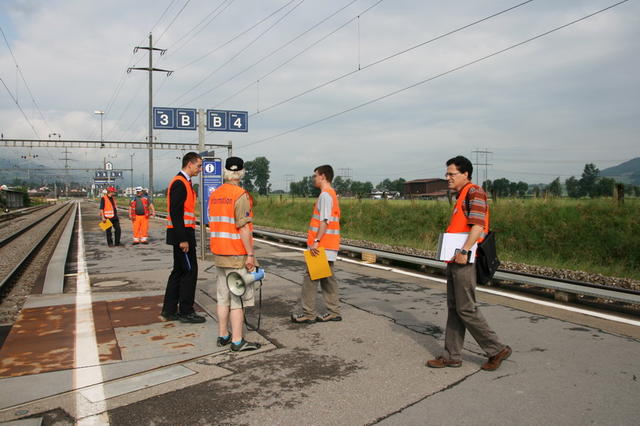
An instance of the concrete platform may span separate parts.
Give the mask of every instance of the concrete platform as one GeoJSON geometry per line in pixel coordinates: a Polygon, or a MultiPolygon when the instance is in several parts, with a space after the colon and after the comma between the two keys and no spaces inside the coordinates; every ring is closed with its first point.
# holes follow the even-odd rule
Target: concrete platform
{"type": "MultiPolygon", "coordinates": [[[[441,353],[446,316],[445,287],[438,278],[426,279],[344,261],[336,263],[344,321],[321,324],[299,325],[290,323],[289,314],[296,309],[304,267],[301,252],[258,242],[256,254],[268,273],[263,287],[262,322],[260,333],[250,332],[247,337],[265,344],[259,352],[233,353],[215,348],[215,271],[210,262],[201,262],[196,300],[209,321],[202,325],[161,322],[158,306],[171,265],[171,248],[162,243],[163,230],[161,222],[152,223],[151,245],[108,250],[104,237],[89,225],[96,220],[96,206],[82,204],[86,261],[91,283],[91,305],[97,327],[95,351],[99,361],[79,368],[59,368],[76,356],[42,357],[38,361],[39,368],[50,368],[46,373],[16,369],[16,375],[0,379],[0,422],[34,417],[69,425],[76,421],[98,424],[316,424],[320,425],[385,424],[576,424],[636,424],[639,416],[640,334],[638,327],[493,295],[477,294],[482,311],[499,336],[515,351],[497,372],[483,372],[479,367],[485,358],[471,337],[467,338],[462,368],[437,370],[425,368],[425,361],[441,353]],[[118,348],[119,356],[103,347],[118,348]]],[[[68,334],[73,327],[64,319],[77,296],[73,283],[67,283],[65,294],[32,296],[26,309],[65,313],[41,331],[68,334]]],[[[256,323],[256,308],[248,311],[249,322],[256,323]]],[[[131,231],[122,223],[125,242],[131,231]]],[[[30,366],[23,352],[23,368],[30,366]]]]}

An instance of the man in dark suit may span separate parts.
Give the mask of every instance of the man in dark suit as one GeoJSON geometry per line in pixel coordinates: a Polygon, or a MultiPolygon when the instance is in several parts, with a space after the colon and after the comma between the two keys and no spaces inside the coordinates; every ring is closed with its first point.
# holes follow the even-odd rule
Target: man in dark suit
{"type": "Polygon", "coordinates": [[[191,179],[200,173],[202,165],[202,158],[196,152],[189,152],[182,158],[182,170],[170,181],[167,193],[167,207],[168,208],[166,243],[173,246],[173,268],[168,279],[161,316],[169,321],[176,320],[187,323],[200,323],[205,322],[205,318],[195,313],[194,309],[195,293],[198,271],[195,230],[196,223],[195,206],[197,196],[192,186],[191,179]]]}

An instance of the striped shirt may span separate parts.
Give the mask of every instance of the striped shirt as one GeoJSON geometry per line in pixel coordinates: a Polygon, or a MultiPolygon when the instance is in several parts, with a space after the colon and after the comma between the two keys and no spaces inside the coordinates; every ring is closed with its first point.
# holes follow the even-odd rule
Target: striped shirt
{"type": "Polygon", "coordinates": [[[471,226],[476,225],[484,226],[487,212],[487,199],[486,194],[481,187],[474,185],[469,190],[467,194],[466,200],[463,204],[463,210],[468,219],[467,224],[471,226]]]}

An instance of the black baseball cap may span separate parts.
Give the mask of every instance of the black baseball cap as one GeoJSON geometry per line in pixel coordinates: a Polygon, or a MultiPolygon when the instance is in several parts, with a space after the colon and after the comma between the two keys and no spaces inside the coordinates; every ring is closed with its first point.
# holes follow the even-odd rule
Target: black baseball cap
{"type": "Polygon", "coordinates": [[[242,159],[238,157],[227,157],[225,165],[225,169],[229,170],[230,171],[238,171],[243,169],[244,165],[244,163],[242,159]]]}

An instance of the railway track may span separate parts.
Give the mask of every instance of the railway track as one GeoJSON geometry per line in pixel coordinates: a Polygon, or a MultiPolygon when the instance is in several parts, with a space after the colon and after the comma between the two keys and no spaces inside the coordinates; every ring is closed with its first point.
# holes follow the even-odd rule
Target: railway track
{"type": "MultiPolygon", "coordinates": [[[[609,286],[596,283],[545,276],[502,269],[499,269],[489,286],[504,288],[512,291],[530,293],[551,297],[561,302],[583,302],[587,304],[601,306],[617,311],[629,312],[635,315],[640,314],[640,291],[626,288],[609,286]]],[[[393,263],[427,272],[438,274],[443,274],[446,267],[446,263],[433,258],[359,246],[341,244],[340,254],[353,258],[366,253],[374,255],[376,261],[385,264],[393,263]]],[[[254,236],[306,248],[306,237],[254,227],[254,236]]],[[[167,214],[157,213],[159,219],[165,218],[167,214]]],[[[197,221],[198,227],[201,222],[197,221]]]]}
{"type": "MultiPolygon", "coordinates": [[[[636,314],[640,314],[640,291],[624,288],[620,288],[593,283],[551,277],[499,269],[489,287],[498,287],[511,291],[531,293],[547,297],[551,297],[560,302],[579,302],[606,308],[611,310],[636,314]]],[[[346,257],[356,257],[364,254],[373,255],[377,262],[389,267],[393,264],[432,273],[442,274],[446,267],[446,263],[432,258],[358,246],[341,244],[340,253],[346,257]]],[[[264,230],[255,228],[254,236],[269,240],[306,247],[306,238],[288,234],[264,230]]]]}
{"type": "Polygon", "coordinates": [[[0,215],[0,223],[4,223],[16,218],[23,216],[28,215],[42,209],[46,208],[50,206],[50,204],[41,204],[36,206],[35,206],[8,212],[9,213],[4,213],[0,215]]]}
{"type": "Polygon", "coordinates": [[[21,221],[10,222],[4,226],[0,235],[0,273],[0,301],[11,291],[20,274],[37,255],[40,249],[59,226],[66,224],[65,220],[74,203],[65,203],[39,209],[21,217],[21,221]]]}

